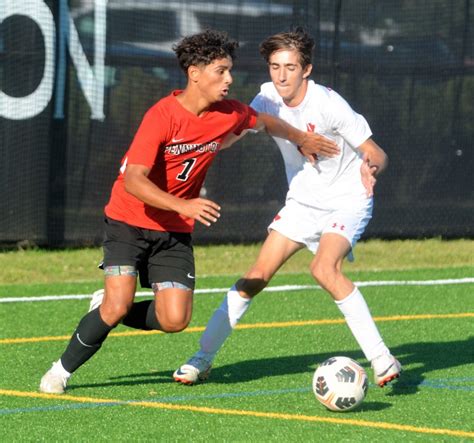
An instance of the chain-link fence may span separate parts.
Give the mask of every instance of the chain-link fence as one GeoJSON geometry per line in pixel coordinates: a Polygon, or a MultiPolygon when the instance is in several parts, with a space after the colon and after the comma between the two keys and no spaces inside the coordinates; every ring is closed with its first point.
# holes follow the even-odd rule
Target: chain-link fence
{"type": "MultiPolygon", "coordinates": [[[[403,238],[427,236],[470,237],[474,231],[473,166],[474,113],[474,61],[472,27],[474,14],[471,0],[402,1],[350,0],[231,0],[227,1],[101,0],[76,1],[56,0],[0,0],[0,178],[2,194],[0,201],[0,243],[6,245],[24,241],[50,246],[99,244],[101,237],[101,217],[121,160],[147,108],[174,89],[185,87],[185,77],[178,67],[171,47],[181,36],[209,28],[225,30],[241,44],[234,67],[231,96],[249,103],[263,82],[269,80],[267,69],[257,50],[260,41],[267,36],[300,24],[312,33],[317,43],[314,56],[313,79],[338,91],[360,113],[368,119],[376,140],[390,156],[390,166],[377,185],[374,217],[366,233],[366,237],[403,238]]],[[[264,239],[268,223],[283,204],[287,186],[280,154],[270,137],[259,134],[245,137],[241,142],[218,156],[205,181],[205,194],[223,207],[221,220],[210,229],[197,226],[196,242],[249,242],[264,239]]]]}

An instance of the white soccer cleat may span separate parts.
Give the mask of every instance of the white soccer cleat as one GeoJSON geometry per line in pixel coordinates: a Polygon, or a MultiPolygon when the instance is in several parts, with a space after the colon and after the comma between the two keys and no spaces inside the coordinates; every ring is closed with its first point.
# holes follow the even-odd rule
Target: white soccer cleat
{"type": "Polygon", "coordinates": [[[204,359],[199,357],[193,356],[187,363],[183,365],[174,372],[173,377],[175,381],[184,384],[191,385],[196,383],[199,381],[205,381],[208,377],[212,367],[212,363],[204,359]]]}
{"type": "Polygon", "coordinates": [[[104,296],[104,289],[99,289],[92,294],[92,296],[89,307],[89,312],[97,308],[102,304],[104,296]]]}
{"type": "Polygon", "coordinates": [[[59,360],[53,363],[52,368],[47,371],[42,378],[40,383],[39,390],[44,393],[51,394],[64,394],[68,380],[71,375],[66,375],[64,370],[59,360]]]}
{"type": "Polygon", "coordinates": [[[374,379],[375,383],[381,387],[383,387],[400,376],[400,374],[402,371],[402,367],[399,361],[394,357],[390,354],[383,354],[372,360],[371,364],[374,374],[374,379]]]}

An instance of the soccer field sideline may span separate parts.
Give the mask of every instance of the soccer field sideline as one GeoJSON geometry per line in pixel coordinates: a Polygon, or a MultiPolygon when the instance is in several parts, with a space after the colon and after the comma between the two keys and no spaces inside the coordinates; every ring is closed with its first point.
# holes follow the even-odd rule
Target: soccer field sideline
{"type": "MultiPolygon", "coordinates": [[[[355,281],[354,284],[359,287],[390,286],[420,286],[443,285],[465,284],[474,283],[474,277],[465,277],[467,278],[449,279],[425,280],[391,280],[369,281],[355,281]]],[[[91,298],[92,294],[64,294],[62,295],[56,295],[13,297],[0,297],[0,303],[27,302],[56,301],[61,300],[78,300],[91,298]]],[[[323,289],[317,285],[280,285],[265,288],[263,291],[268,292],[281,292],[302,290],[323,289]]],[[[204,288],[195,290],[193,294],[208,294],[225,292],[230,288],[204,288]]],[[[144,297],[153,295],[152,291],[136,291],[136,297],[144,297]]]]}
{"type": "Polygon", "coordinates": [[[422,427],[409,425],[386,422],[379,422],[346,418],[324,417],[323,416],[257,411],[237,409],[217,408],[188,405],[181,405],[156,401],[152,401],[107,399],[90,397],[82,397],[63,394],[60,395],[21,391],[0,389],[0,396],[35,398],[39,399],[52,400],[72,401],[81,404],[86,403],[97,405],[111,405],[137,407],[178,411],[183,411],[219,415],[247,416],[259,418],[298,421],[315,422],[382,429],[386,430],[403,431],[413,433],[450,436],[459,437],[474,438],[474,432],[451,429],[422,427]]]}

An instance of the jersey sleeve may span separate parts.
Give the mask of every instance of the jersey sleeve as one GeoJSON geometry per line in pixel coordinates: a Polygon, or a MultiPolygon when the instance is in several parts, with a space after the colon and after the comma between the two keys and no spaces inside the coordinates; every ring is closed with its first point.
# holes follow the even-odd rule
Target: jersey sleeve
{"type": "Polygon", "coordinates": [[[152,108],[145,114],[126,155],[128,164],[140,164],[151,168],[155,163],[160,146],[165,142],[167,130],[167,126],[166,119],[161,116],[157,108],[152,108]]]}
{"type": "Polygon", "coordinates": [[[268,100],[260,93],[251,101],[250,106],[258,112],[261,113],[268,113],[268,105],[267,107],[268,100]]]}
{"type": "Polygon", "coordinates": [[[326,116],[328,125],[337,133],[343,137],[349,144],[355,148],[359,147],[362,143],[368,139],[372,134],[371,130],[365,118],[354,111],[344,98],[334,91],[329,91],[329,101],[326,116]]]}
{"type": "Polygon", "coordinates": [[[242,120],[239,123],[233,131],[234,135],[240,135],[243,130],[254,128],[257,122],[258,112],[252,107],[242,103],[235,101],[234,106],[242,120]]]}

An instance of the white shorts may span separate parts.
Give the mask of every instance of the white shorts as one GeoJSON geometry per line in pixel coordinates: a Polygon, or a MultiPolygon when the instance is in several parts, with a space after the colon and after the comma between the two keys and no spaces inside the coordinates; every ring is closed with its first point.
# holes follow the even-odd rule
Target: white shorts
{"type": "MultiPolygon", "coordinates": [[[[373,203],[373,199],[365,199],[362,205],[353,205],[357,208],[350,211],[350,208],[335,210],[322,210],[304,205],[291,199],[286,201],[285,205],[279,212],[269,226],[268,230],[275,230],[293,241],[304,244],[311,252],[316,253],[319,246],[321,236],[325,233],[335,233],[340,235],[347,239],[352,249],[363,233],[372,216],[373,203]]],[[[348,260],[353,261],[352,250],[348,255],[348,260]]]]}

